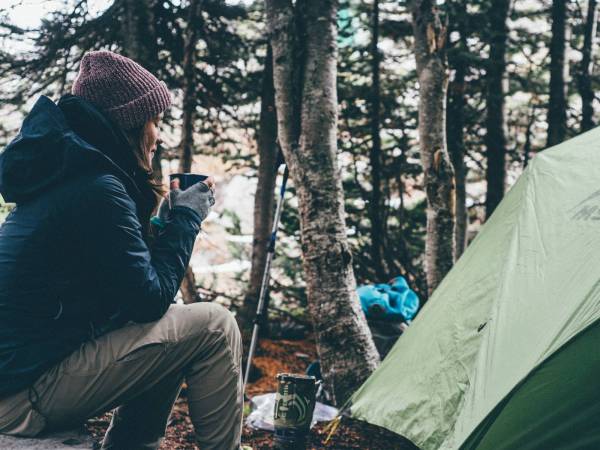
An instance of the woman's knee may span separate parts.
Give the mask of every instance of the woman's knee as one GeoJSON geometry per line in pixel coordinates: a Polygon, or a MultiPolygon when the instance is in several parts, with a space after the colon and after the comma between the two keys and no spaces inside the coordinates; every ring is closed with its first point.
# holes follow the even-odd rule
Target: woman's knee
{"type": "MultiPolygon", "coordinates": [[[[224,359],[232,362],[237,373],[241,368],[242,349],[241,336],[237,323],[233,315],[229,310],[218,304],[214,303],[196,303],[187,305],[179,311],[181,317],[185,317],[186,327],[191,327],[192,330],[185,332],[190,336],[195,337],[191,340],[205,349],[201,353],[206,354],[206,348],[213,348],[207,353],[211,353],[215,356],[221,354],[224,359]]],[[[190,342],[188,337],[187,341],[190,342]]]]}
{"type": "Polygon", "coordinates": [[[218,326],[226,335],[231,337],[231,339],[237,341],[241,340],[241,335],[236,321],[232,313],[227,308],[215,303],[209,303],[212,309],[211,314],[212,318],[210,326],[218,326]]]}
{"type": "Polygon", "coordinates": [[[219,326],[220,326],[228,341],[234,356],[234,358],[241,360],[242,354],[241,334],[236,320],[231,312],[223,306],[216,304],[212,304],[215,308],[214,315],[215,313],[215,320],[219,326]]]}
{"type": "Polygon", "coordinates": [[[241,346],[241,337],[238,326],[232,313],[224,307],[215,303],[194,303],[186,305],[172,305],[170,311],[174,329],[176,329],[180,339],[186,336],[195,335],[201,330],[213,331],[224,334],[232,347],[236,347],[241,346]]]}

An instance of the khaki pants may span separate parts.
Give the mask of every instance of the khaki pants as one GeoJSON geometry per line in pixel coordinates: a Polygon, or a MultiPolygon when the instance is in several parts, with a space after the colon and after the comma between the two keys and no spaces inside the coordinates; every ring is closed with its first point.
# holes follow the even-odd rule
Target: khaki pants
{"type": "Polygon", "coordinates": [[[78,425],[86,419],[115,408],[112,421],[105,435],[102,448],[118,450],[157,449],[164,434],[170,413],[185,378],[191,419],[195,429],[197,441],[202,450],[217,449],[222,450],[239,448],[241,436],[243,397],[241,375],[241,341],[238,327],[229,311],[216,304],[199,303],[188,305],[172,305],[164,316],[156,322],[141,324],[130,323],[95,340],[86,342],[76,351],[37,380],[33,387],[0,401],[0,433],[33,437],[44,431],[50,431],[78,425]]]}

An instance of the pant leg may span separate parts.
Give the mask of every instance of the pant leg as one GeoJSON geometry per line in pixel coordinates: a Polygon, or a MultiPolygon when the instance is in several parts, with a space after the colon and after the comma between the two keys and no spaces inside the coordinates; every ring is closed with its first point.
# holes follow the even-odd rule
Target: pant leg
{"type": "MultiPolygon", "coordinates": [[[[242,388],[239,380],[241,359],[240,338],[235,320],[227,310],[215,304],[195,304],[191,305],[172,305],[160,321],[144,324],[131,324],[87,343],[36,381],[34,387],[38,395],[37,409],[46,419],[46,430],[68,427],[119,405],[117,418],[111,427],[113,449],[118,447],[119,428],[130,425],[133,417],[140,418],[132,425],[144,433],[126,435],[140,439],[137,444],[126,443],[128,449],[141,448],[150,448],[152,439],[163,435],[169,411],[181,378],[189,374],[188,384],[196,406],[190,408],[198,440],[203,449],[232,449],[238,447],[241,433],[242,399],[242,388]],[[219,422],[218,431],[205,428],[219,422]],[[204,398],[207,407],[201,406],[204,398]],[[147,407],[155,404],[157,408],[147,407]]],[[[14,426],[27,436],[28,430],[14,426]]]]}
{"type": "Polygon", "coordinates": [[[183,379],[182,375],[165,378],[149,390],[128,402],[114,409],[112,419],[104,437],[101,450],[137,449],[142,450],[152,450],[158,448],[164,435],[173,405],[180,392],[183,379]]]}
{"type": "MultiPolygon", "coordinates": [[[[177,318],[178,327],[172,330],[171,339],[180,343],[180,349],[169,350],[187,359],[187,354],[197,355],[180,373],[186,380],[188,387],[188,400],[191,419],[195,429],[197,440],[202,449],[238,449],[241,437],[243,402],[243,394],[241,374],[241,339],[237,325],[230,313],[217,305],[205,304],[195,304],[196,310],[204,318],[203,308],[211,310],[211,326],[206,332],[210,337],[199,343],[196,337],[198,327],[206,327],[202,320],[194,320],[194,312],[181,308],[182,317],[177,318]]],[[[103,449],[157,448],[152,446],[157,440],[157,435],[144,426],[137,418],[144,416],[149,406],[158,404],[156,396],[166,397],[159,392],[164,389],[167,394],[176,383],[169,388],[168,384],[158,389],[152,389],[117,409],[103,443],[103,449]],[[134,448],[132,437],[136,435],[144,438],[134,440],[139,444],[134,448]],[[145,447],[138,446],[141,441],[145,447]],[[139,430],[132,434],[131,430],[139,430]]],[[[168,409],[169,414],[176,395],[170,401],[168,409]]],[[[162,438],[168,413],[162,423],[162,438]]]]}
{"type": "MultiPolygon", "coordinates": [[[[241,337],[237,330],[235,339],[230,339],[226,350],[221,346],[215,346],[212,353],[203,358],[197,359],[186,369],[185,374],[188,387],[187,394],[191,420],[194,425],[201,450],[214,449],[238,449],[241,439],[243,408],[243,384],[241,367],[242,349],[241,337]],[[224,362],[230,358],[230,363],[224,362]]],[[[231,326],[238,330],[235,319],[231,326]]]]}

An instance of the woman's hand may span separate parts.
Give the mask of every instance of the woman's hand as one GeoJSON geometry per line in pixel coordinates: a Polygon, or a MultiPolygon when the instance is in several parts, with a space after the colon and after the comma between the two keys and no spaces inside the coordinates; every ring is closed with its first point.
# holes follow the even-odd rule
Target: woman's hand
{"type": "Polygon", "coordinates": [[[205,181],[197,183],[183,191],[179,190],[179,180],[175,179],[171,184],[171,190],[169,194],[168,199],[172,208],[176,206],[183,206],[194,210],[200,215],[202,222],[208,215],[210,208],[215,204],[214,193],[214,177],[208,177],[205,181]]]}
{"type": "Polygon", "coordinates": [[[170,184],[170,192],[167,193],[160,204],[157,215],[158,219],[154,223],[163,228],[168,221],[170,212],[173,207],[177,205],[189,207],[197,212],[201,216],[201,220],[205,219],[212,205],[214,205],[214,186],[215,182],[213,177],[208,177],[205,181],[197,183],[184,191],[179,190],[180,183],[178,179],[172,180],[170,184]],[[186,194],[181,203],[178,199],[181,194],[186,194]]]}

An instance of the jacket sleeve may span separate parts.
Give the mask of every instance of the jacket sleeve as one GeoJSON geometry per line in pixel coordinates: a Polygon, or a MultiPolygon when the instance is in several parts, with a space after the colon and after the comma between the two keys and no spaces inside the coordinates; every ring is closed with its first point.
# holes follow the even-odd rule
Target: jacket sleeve
{"type": "Polygon", "coordinates": [[[73,209],[80,216],[75,220],[77,227],[75,233],[79,238],[82,262],[95,272],[93,276],[102,290],[120,309],[125,318],[137,322],[148,322],[158,320],[166,311],[176,295],[190,259],[196,237],[200,229],[200,216],[190,208],[177,206],[172,210],[171,219],[155,241],[151,253],[142,237],[141,225],[137,217],[135,204],[118,178],[111,175],[96,176],[91,184],[84,189],[73,209]]]}

